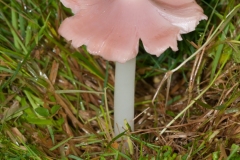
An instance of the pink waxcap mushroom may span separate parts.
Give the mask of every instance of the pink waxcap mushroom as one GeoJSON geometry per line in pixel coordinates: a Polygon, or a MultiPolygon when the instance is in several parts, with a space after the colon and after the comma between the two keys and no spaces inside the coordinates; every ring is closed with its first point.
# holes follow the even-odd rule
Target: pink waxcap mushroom
{"type": "Polygon", "coordinates": [[[138,52],[139,39],[142,40],[145,50],[149,53],[158,56],[170,47],[174,51],[178,51],[177,40],[181,40],[181,34],[193,31],[200,20],[207,19],[203,12],[202,8],[193,0],[114,0],[60,0],[64,5],[72,9],[72,11],[75,15],[64,20],[59,29],[60,34],[69,41],[72,41],[73,47],[77,48],[83,45],[87,45],[87,50],[92,54],[101,56],[107,60],[123,63],[133,58],[135,58],[138,52]]]}

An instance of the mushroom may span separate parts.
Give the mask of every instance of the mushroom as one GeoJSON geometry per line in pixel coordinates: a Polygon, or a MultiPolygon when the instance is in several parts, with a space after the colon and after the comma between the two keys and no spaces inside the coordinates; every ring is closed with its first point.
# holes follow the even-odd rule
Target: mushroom
{"type": "Polygon", "coordinates": [[[193,0],[122,0],[60,0],[67,7],[71,9],[74,14],[73,16],[65,19],[62,23],[59,29],[59,33],[69,41],[72,41],[73,47],[77,48],[86,44],[88,52],[94,55],[99,55],[107,60],[116,62],[114,102],[114,130],[116,135],[126,130],[124,120],[126,119],[133,131],[134,129],[134,125],[133,121],[134,115],[134,89],[136,56],[138,52],[139,39],[141,40],[146,51],[153,55],[159,56],[169,47],[174,51],[178,51],[177,40],[181,40],[181,34],[184,34],[193,31],[200,20],[207,19],[203,12],[202,8],[193,0]]]}

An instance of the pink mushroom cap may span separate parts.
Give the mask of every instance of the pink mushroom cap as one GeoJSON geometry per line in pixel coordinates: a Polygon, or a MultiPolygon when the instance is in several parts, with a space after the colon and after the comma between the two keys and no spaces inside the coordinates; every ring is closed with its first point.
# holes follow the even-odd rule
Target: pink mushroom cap
{"type": "Polygon", "coordinates": [[[77,48],[83,45],[86,45],[89,52],[94,55],[99,55],[108,60],[123,63],[137,56],[138,50],[139,40],[142,40],[145,50],[149,53],[158,56],[170,47],[174,51],[178,51],[177,40],[181,40],[181,34],[187,33],[193,31],[198,24],[200,20],[207,19],[203,12],[202,8],[193,0],[60,0],[67,7],[71,9],[74,14],[73,16],[65,19],[62,23],[59,29],[60,34],[69,41],[72,41],[73,47],[77,48]]]}

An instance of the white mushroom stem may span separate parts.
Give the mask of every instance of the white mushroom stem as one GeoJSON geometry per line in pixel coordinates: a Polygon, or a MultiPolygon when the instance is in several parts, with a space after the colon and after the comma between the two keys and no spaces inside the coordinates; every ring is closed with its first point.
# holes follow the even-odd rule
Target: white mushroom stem
{"type": "Polygon", "coordinates": [[[115,136],[121,133],[127,129],[124,121],[126,120],[131,128],[132,132],[134,129],[134,120],[133,122],[134,116],[134,108],[135,78],[136,58],[134,58],[124,63],[120,63],[116,62],[115,75],[115,80],[114,101],[114,128],[115,136]]]}

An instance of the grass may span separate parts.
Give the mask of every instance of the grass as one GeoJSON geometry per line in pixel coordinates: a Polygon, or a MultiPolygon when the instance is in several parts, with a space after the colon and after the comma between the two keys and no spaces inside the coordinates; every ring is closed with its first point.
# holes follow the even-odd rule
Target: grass
{"type": "Polygon", "coordinates": [[[34,0],[10,1],[0,0],[0,115],[1,119],[0,128],[0,159],[71,159],[75,160],[88,159],[96,160],[113,159],[150,159],[183,160],[192,159],[235,160],[240,159],[239,151],[240,135],[239,121],[240,115],[239,101],[240,51],[240,6],[238,1],[232,0],[226,0],[198,1],[203,8],[210,20],[201,22],[196,31],[183,36],[183,41],[179,42],[179,51],[175,53],[169,50],[159,57],[155,57],[145,53],[144,48],[140,45],[137,61],[136,84],[136,98],[135,109],[136,113],[135,132],[126,132],[114,137],[112,129],[114,69],[114,63],[105,61],[99,57],[94,57],[89,54],[84,47],[77,50],[73,49],[63,38],[58,35],[57,30],[62,20],[71,15],[70,11],[62,6],[59,1],[53,0],[44,1],[34,0]],[[126,134],[130,145],[130,150],[126,151],[119,149],[121,143],[114,140],[126,134]]]}

